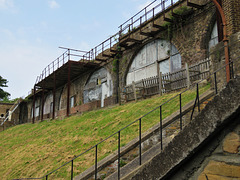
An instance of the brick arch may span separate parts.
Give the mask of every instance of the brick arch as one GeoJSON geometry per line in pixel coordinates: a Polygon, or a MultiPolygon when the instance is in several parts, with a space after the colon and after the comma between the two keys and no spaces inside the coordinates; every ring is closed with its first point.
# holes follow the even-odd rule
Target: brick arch
{"type": "MultiPolygon", "coordinates": [[[[172,50],[168,53],[175,51],[176,50],[178,55],[180,53],[174,43],[171,42],[167,40],[161,38],[157,38],[142,44],[142,45],[135,49],[131,56],[126,68],[124,72],[124,78],[123,76],[124,85],[128,84],[127,83],[127,78],[132,65],[137,56],[149,45],[149,49],[151,52],[151,44],[154,46],[156,45],[158,48],[155,49],[156,52],[152,52],[157,54],[154,55],[148,52],[148,50],[146,50],[146,56],[147,56],[154,60],[152,60],[148,61],[151,63],[144,66],[138,69],[153,65],[156,60],[158,60],[166,58],[169,56],[170,57],[170,53],[169,55],[166,54],[168,50],[172,50]],[[160,44],[157,43],[161,43],[162,47],[163,48],[159,48],[160,44]],[[174,47],[173,48],[173,49],[170,48],[174,47]],[[166,51],[164,51],[165,49],[166,51]],[[165,52],[165,54],[163,53],[165,52]],[[166,47],[167,46],[169,47],[166,47]],[[154,58],[156,59],[153,59],[154,58]]],[[[172,68],[170,59],[169,60],[169,71],[167,72],[170,72],[170,68],[172,68]]],[[[157,74],[157,66],[156,69],[156,74],[153,73],[152,76],[158,75],[157,74]]],[[[148,76],[147,74],[146,77],[143,78],[150,77],[151,75],[151,71],[148,76]]],[[[145,58],[147,62],[147,60],[149,59],[145,58]]],[[[152,50],[154,51],[154,48],[152,50]]],[[[153,69],[155,68],[153,67],[152,67],[153,69]]],[[[180,66],[181,68],[181,63],[180,66]]]]}
{"type": "MultiPolygon", "coordinates": [[[[203,35],[201,43],[201,48],[208,50],[208,48],[209,50],[209,41],[211,40],[211,36],[214,26],[216,22],[216,13],[217,12],[213,13],[211,17],[209,18],[208,23],[205,29],[204,28],[205,33],[203,35]]],[[[207,50],[207,54],[206,54],[208,58],[209,53],[208,55],[208,51],[207,50]]]]}

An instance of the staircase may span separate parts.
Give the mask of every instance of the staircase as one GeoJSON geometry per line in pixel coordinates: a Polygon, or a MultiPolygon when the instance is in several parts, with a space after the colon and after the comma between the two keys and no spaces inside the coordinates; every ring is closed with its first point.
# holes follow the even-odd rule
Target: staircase
{"type": "Polygon", "coordinates": [[[4,131],[4,128],[14,125],[18,124],[17,123],[16,121],[12,121],[12,115],[19,106],[22,101],[22,99],[20,99],[16,102],[15,102],[13,106],[11,107],[6,116],[2,121],[0,125],[1,128],[2,126],[4,131]],[[10,123],[7,123],[8,122],[10,123]]]}

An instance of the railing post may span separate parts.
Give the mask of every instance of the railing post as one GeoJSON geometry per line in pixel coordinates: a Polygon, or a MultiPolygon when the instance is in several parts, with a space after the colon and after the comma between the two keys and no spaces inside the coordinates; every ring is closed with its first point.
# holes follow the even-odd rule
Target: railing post
{"type": "Polygon", "coordinates": [[[110,37],[110,50],[112,46],[112,37],[110,37]]]}
{"type": "Polygon", "coordinates": [[[131,18],[132,29],[133,31],[133,18],[131,18]]]}
{"type": "Polygon", "coordinates": [[[33,99],[32,112],[33,116],[32,121],[33,125],[35,122],[35,102],[36,98],[35,100],[36,96],[35,98],[36,94],[36,85],[34,85],[33,94],[33,99]]]}
{"type": "Polygon", "coordinates": [[[187,88],[190,88],[191,83],[190,78],[190,73],[188,63],[185,64],[186,74],[186,80],[187,88]]]}
{"type": "MultiPolygon", "coordinates": [[[[53,71],[52,72],[56,71],[54,70],[55,68],[54,62],[55,62],[54,60],[53,65],[53,71]]],[[[50,70],[49,72],[49,76],[51,74],[50,70]]]]}
{"type": "Polygon", "coordinates": [[[142,153],[141,150],[142,152],[141,145],[141,117],[139,120],[139,165],[143,164],[142,163],[142,159],[141,154],[142,153]]]}
{"type": "Polygon", "coordinates": [[[95,148],[95,180],[97,180],[97,148],[98,150],[97,146],[99,145],[96,145],[95,148]]]}
{"type": "Polygon", "coordinates": [[[161,150],[163,150],[163,132],[162,119],[162,106],[160,106],[160,132],[161,146],[161,150]]]}
{"type": "Polygon", "coordinates": [[[120,180],[120,131],[118,131],[118,180],[120,180]]]}
{"type": "Polygon", "coordinates": [[[48,180],[48,175],[46,175],[46,180],[48,180]]]}
{"type": "Polygon", "coordinates": [[[120,27],[119,36],[119,41],[122,35],[122,24],[120,27]]]}
{"type": "Polygon", "coordinates": [[[70,59],[70,49],[68,49],[68,62],[70,59]]]}
{"type": "Polygon", "coordinates": [[[73,180],[73,159],[71,162],[71,180],[73,180]]]}
{"type": "Polygon", "coordinates": [[[97,56],[97,47],[95,47],[95,60],[97,56]]]}
{"type": "Polygon", "coordinates": [[[180,111],[180,130],[182,130],[182,103],[181,92],[179,95],[180,111]]]}
{"type": "Polygon", "coordinates": [[[145,7],[144,11],[145,9],[145,21],[147,21],[147,11],[145,7]]]}
{"type": "Polygon", "coordinates": [[[137,102],[137,96],[136,89],[136,85],[134,81],[132,81],[132,87],[134,95],[135,102],[137,102]]]}

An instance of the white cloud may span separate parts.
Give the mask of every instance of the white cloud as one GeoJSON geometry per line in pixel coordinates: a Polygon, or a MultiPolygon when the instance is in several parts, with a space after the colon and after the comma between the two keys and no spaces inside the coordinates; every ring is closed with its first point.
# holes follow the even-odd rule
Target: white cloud
{"type": "Polygon", "coordinates": [[[0,9],[6,9],[14,7],[14,4],[12,0],[0,0],[0,9]]]}
{"type": "Polygon", "coordinates": [[[50,8],[53,9],[59,8],[61,6],[54,0],[52,0],[48,2],[50,8]]]}

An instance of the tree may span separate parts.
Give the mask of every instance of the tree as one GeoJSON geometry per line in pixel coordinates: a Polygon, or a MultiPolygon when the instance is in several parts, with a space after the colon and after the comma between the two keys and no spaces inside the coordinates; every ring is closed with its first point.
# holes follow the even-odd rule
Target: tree
{"type": "Polygon", "coordinates": [[[4,91],[1,87],[9,87],[7,85],[8,81],[5,79],[1,77],[3,76],[0,76],[0,101],[1,100],[5,99],[3,98],[8,98],[10,95],[8,92],[4,91]]]}

